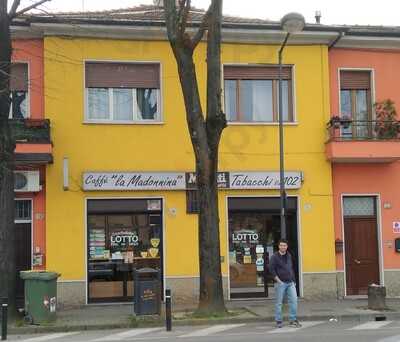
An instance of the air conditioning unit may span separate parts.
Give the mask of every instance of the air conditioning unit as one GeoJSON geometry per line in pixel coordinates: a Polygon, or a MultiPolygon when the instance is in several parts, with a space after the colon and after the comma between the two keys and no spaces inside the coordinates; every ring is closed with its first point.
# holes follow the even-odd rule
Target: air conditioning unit
{"type": "Polygon", "coordinates": [[[15,171],[14,174],[14,191],[17,192],[39,192],[41,189],[40,182],[39,171],[15,171]]]}

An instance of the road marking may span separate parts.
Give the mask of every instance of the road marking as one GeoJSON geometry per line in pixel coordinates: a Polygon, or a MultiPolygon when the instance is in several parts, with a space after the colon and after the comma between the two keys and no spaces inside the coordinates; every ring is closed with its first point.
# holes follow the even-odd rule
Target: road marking
{"type": "Polygon", "coordinates": [[[398,336],[393,336],[381,339],[376,342],[399,342],[400,340],[400,335],[396,335],[398,336]]]}
{"type": "Polygon", "coordinates": [[[305,322],[301,322],[301,324],[302,326],[298,328],[287,326],[282,327],[284,328],[276,328],[266,333],[273,333],[271,334],[278,333],[292,333],[298,331],[302,329],[309,328],[326,322],[320,321],[307,321],[305,322]]]}
{"type": "Polygon", "coordinates": [[[370,321],[372,322],[367,322],[348,329],[346,330],[372,330],[381,328],[393,322],[391,321],[370,321]]]}
{"type": "Polygon", "coordinates": [[[142,329],[136,328],[138,329],[133,329],[126,331],[110,335],[105,336],[94,340],[92,341],[118,341],[123,340],[127,338],[133,337],[145,334],[162,330],[164,328],[140,328],[142,329]]]}
{"type": "Polygon", "coordinates": [[[235,328],[240,327],[246,325],[244,324],[227,324],[225,325],[218,325],[198,330],[191,333],[186,334],[178,336],[178,337],[182,338],[191,337],[197,337],[206,336],[235,328]]]}
{"type": "Polygon", "coordinates": [[[35,337],[23,340],[25,342],[35,342],[44,341],[61,338],[67,336],[75,335],[76,334],[81,333],[79,332],[69,332],[67,333],[57,333],[45,335],[43,336],[35,337]]]}

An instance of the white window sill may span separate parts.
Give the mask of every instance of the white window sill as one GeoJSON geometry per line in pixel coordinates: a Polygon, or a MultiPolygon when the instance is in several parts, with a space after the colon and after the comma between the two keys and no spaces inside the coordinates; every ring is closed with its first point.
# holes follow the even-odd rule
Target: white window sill
{"type": "MultiPolygon", "coordinates": [[[[279,122],[227,122],[227,125],[230,126],[279,126],[279,122]]],[[[295,122],[284,122],[283,125],[286,126],[298,126],[299,124],[297,121],[295,122]]]]}
{"type": "Polygon", "coordinates": [[[112,125],[162,125],[166,124],[162,121],[109,121],[91,120],[86,120],[82,122],[84,123],[83,124],[91,124],[112,125]]]}

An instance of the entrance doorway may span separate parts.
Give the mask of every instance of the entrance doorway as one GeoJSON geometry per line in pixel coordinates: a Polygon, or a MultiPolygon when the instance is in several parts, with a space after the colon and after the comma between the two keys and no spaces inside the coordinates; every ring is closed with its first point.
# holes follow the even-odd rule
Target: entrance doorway
{"type": "MultiPolygon", "coordinates": [[[[237,298],[274,297],[274,283],[273,278],[269,271],[269,260],[273,253],[277,251],[278,243],[281,236],[279,210],[280,198],[247,198],[228,198],[229,236],[229,258],[230,298],[237,298]]],[[[288,198],[287,213],[287,237],[289,244],[289,251],[292,255],[295,263],[295,273],[299,287],[297,221],[297,198],[288,198]]]]}
{"type": "Polygon", "coordinates": [[[346,280],[346,295],[367,295],[368,285],[373,283],[380,284],[379,269],[378,234],[376,208],[376,197],[343,197],[345,250],[346,280]]]}
{"type": "Polygon", "coordinates": [[[31,234],[32,228],[32,209],[31,200],[15,200],[15,237],[16,269],[16,293],[17,307],[22,307],[24,302],[24,282],[20,277],[19,273],[22,271],[31,270],[32,262],[31,256],[32,252],[32,238],[31,234]]]}

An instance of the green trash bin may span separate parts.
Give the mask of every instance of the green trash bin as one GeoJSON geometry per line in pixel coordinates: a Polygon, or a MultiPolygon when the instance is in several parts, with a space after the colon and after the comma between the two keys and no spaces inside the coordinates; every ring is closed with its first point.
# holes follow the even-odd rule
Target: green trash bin
{"type": "Polygon", "coordinates": [[[20,277],[24,280],[25,308],[25,314],[28,321],[32,324],[38,324],[50,322],[56,320],[57,292],[57,278],[61,275],[55,272],[39,271],[20,271],[20,277]]]}

